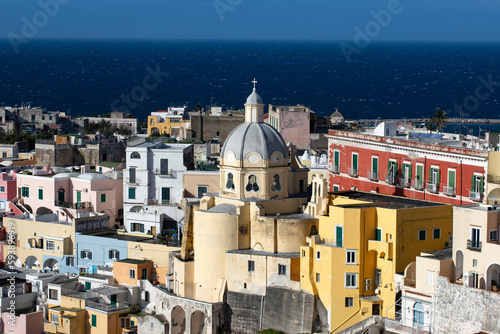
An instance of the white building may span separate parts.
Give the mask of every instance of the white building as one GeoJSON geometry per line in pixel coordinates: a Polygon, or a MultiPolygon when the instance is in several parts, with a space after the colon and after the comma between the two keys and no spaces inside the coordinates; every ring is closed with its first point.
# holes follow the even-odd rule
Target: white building
{"type": "Polygon", "coordinates": [[[127,167],[124,171],[124,224],[127,231],[137,233],[154,235],[165,232],[166,229],[177,229],[177,223],[183,219],[183,210],[180,205],[183,194],[182,174],[185,170],[194,170],[194,153],[192,144],[167,144],[159,142],[143,143],[132,147],[128,147],[126,151],[127,161],[127,167]]]}

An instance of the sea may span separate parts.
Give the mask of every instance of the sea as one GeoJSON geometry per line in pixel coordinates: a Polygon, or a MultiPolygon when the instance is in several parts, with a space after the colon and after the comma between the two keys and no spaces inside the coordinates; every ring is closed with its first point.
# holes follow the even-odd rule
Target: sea
{"type": "Polygon", "coordinates": [[[341,49],[350,41],[287,41],[115,40],[32,40],[20,45],[17,54],[6,39],[0,42],[0,104],[7,106],[26,104],[66,112],[73,116],[103,115],[114,110],[130,112],[143,121],[153,111],[186,104],[192,109],[197,104],[206,109],[213,105],[221,106],[225,109],[243,109],[246,98],[252,90],[255,77],[257,90],[266,104],[289,105],[303,104],[321,116],[328,116],[337,108],[347,119],[431,117],[437,107],[447,111],[449,117],[461,117],[500,119],[500,44],[484,43],[373,42],[351,54],[349,59],[341,49]]]}

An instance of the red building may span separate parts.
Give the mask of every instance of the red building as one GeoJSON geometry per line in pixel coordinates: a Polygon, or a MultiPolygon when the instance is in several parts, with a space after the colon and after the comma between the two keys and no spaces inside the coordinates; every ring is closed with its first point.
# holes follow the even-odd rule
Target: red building
{"type": "Polygon", "coordinates": [[[406,139],[406,137],[389,137],[377,136],[346,131],[330,130],[328,135],[329,145],[329,191],[356,189],[360,191],[375,192],[382,194],[393,195],[452,204],[457,205],[485,201],[485,175],[487,175],[488,151],[477,150],[464,148],[456,141],[452,143],[438,139],[434,140],[426,139],[406,139]]]}
{"type": "Polygon", "coordinates": [[[15,198],[17,194],[17,186],[16,179],[6,173],[0,173],[0,213],[3,212],[8,211],[8,206],[7,202],[15,198]]]}

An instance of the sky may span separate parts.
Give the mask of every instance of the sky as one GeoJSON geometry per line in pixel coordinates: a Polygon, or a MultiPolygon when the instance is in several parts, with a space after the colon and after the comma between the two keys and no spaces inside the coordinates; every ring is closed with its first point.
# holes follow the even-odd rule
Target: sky
{"type": "Polygon", "coordinates": [[[175,39],[226,39],[259,40],[355,40],[364,34],[373,40],[410,41],[500,41],[500,0],[285,0],[0,0],[0,39],[28,38],[38,38],[175,39]]]}

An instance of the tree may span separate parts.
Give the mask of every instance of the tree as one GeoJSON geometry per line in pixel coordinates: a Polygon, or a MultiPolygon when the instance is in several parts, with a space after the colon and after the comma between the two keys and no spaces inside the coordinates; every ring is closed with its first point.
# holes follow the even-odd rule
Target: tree
{"type": "Polygon", "coordinates": [[[431,118],[427,124],[427,128],[432,131],[433,127],[434,128],[438,131],[442,131],[448,122],[448,118],[447,115],[445,111],[438,108],[435,112],[434,116],[431,118]]]}

